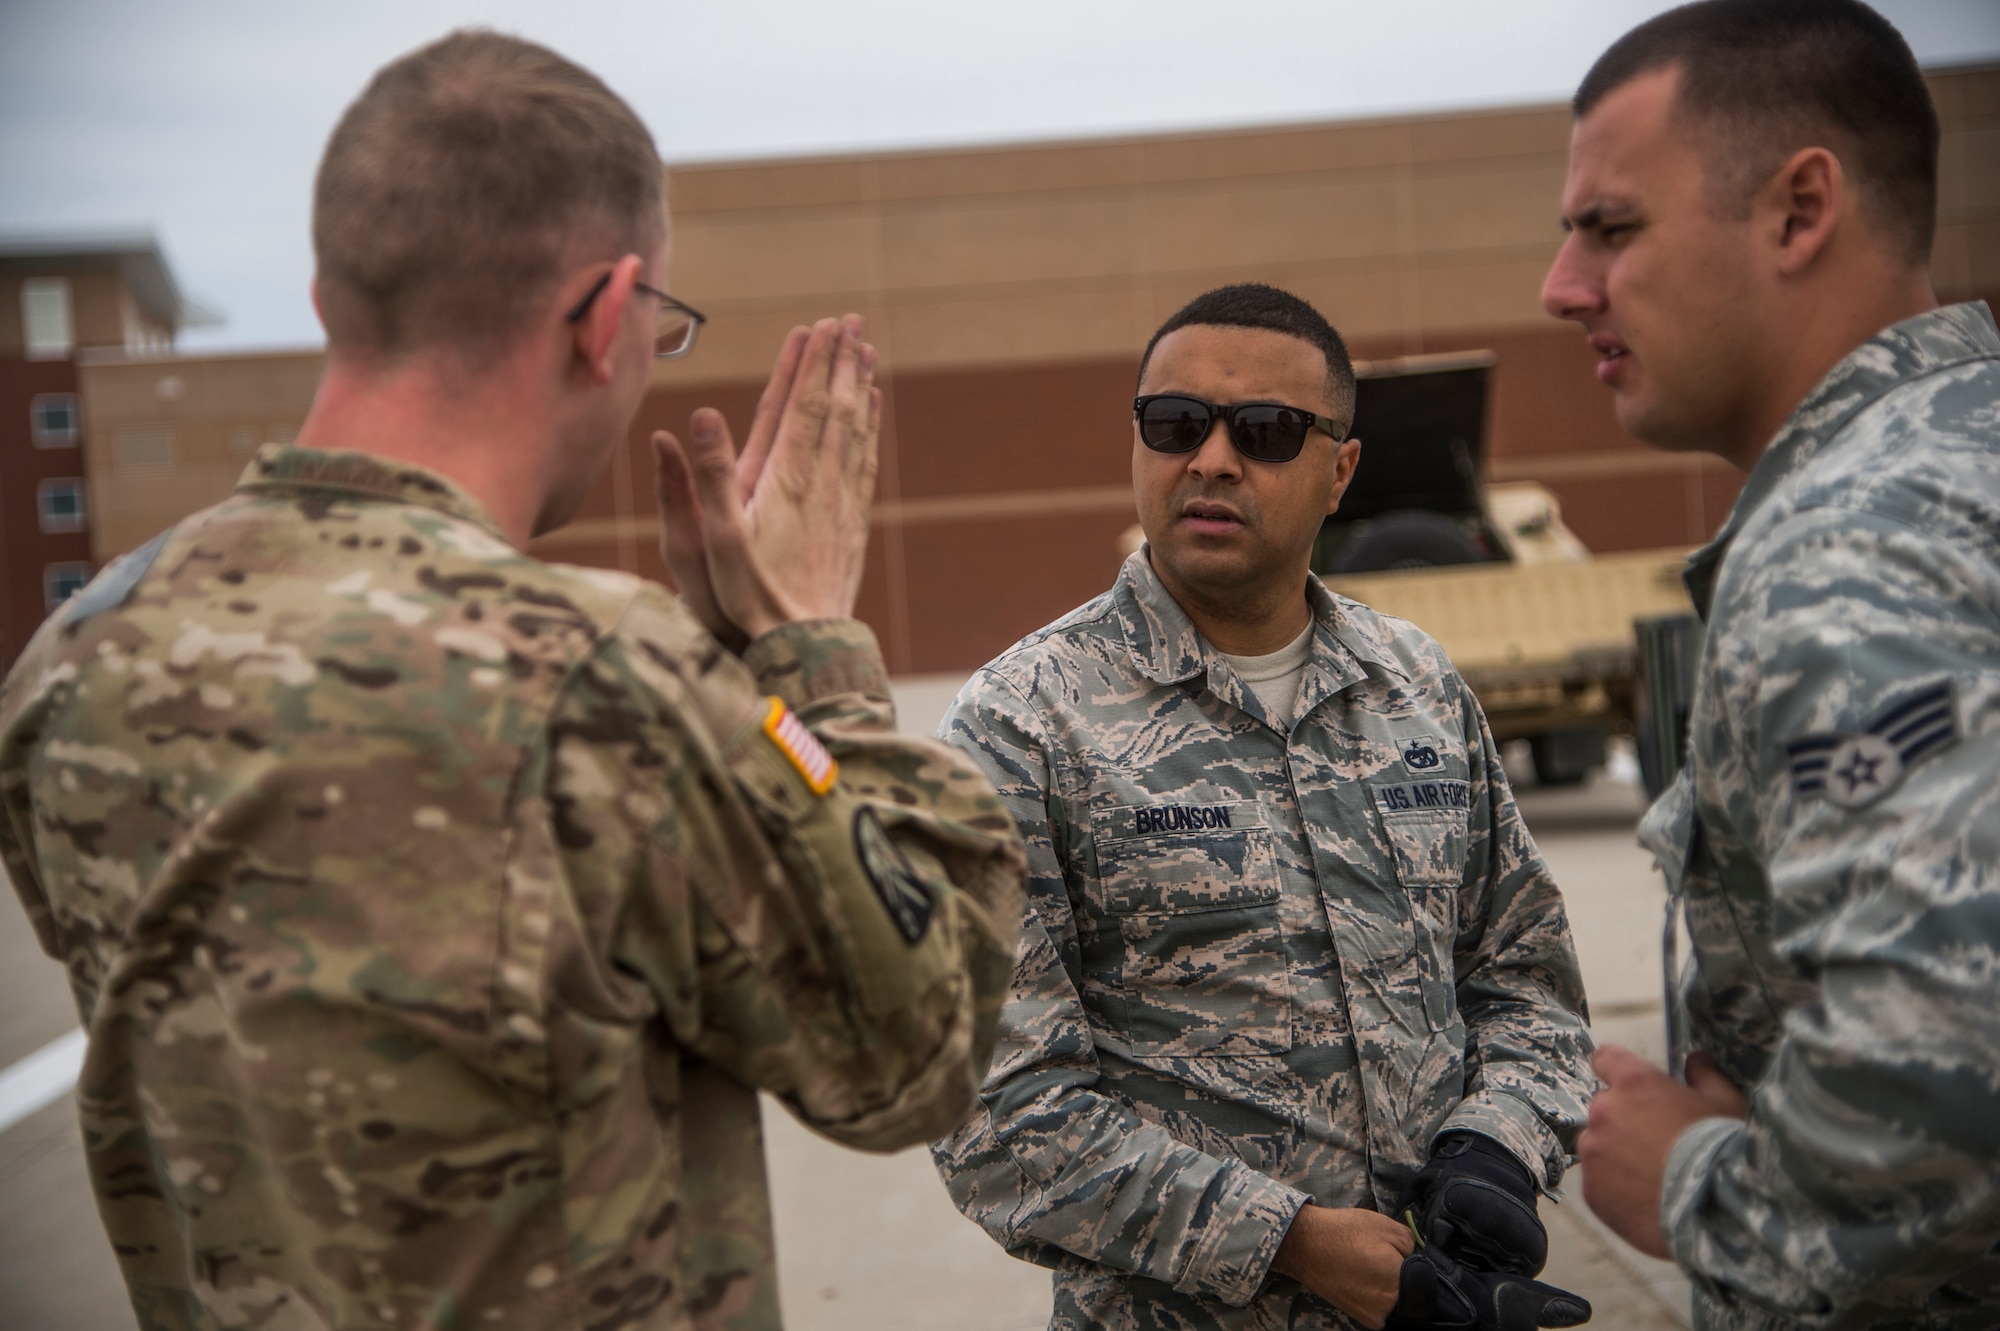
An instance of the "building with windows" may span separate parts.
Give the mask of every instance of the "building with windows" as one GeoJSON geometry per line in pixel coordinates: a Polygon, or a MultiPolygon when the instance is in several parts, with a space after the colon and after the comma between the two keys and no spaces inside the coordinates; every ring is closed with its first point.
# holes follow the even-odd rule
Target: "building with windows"
{"type": "MultiPolygon", "coordinates": [[[[1619,430],[1581,334],[1542,312],[1538,287],[1555,252],[1571,115],[1560,104],[1194,134],[684,166],[668,173],[676,231],[669,287],[711,317],[692,356],[662,364],[630,437],[575,523],[534,543],[538,556],[662,577],[647,438],[711,404],[746,431],[771,359],[789,326],[849,310],[861,311],[884,354],[885,421],[877,518],[860,606],[897,674],[964,670],[1109,585],[1120,532],[1132,522],[1129,415],[1139,354],[1154,327],[1190,297],[1227,281],[1269,280],[1312,299],[1366,359],[1484,350],[1497,358],[1484,445],[1488,478],[1539,481],[1560,498],[1566,523],[1596,552],[1698,544],[1725,519],[1741,477],[1709,457],[1649,451],[1619,430]]],[[[177,358],[130,346],[85,354],[75,369],[89,467],[45,475],[90,478],[88,559],[105,560],[226,494],[255,444],[297,428],[309,405],[320,362],[316,353],[177,358]]],[[[2000,64],[1935,71],[1930,77],[1943,122],[1941,216],[1932,274],[1941,299],[2000,298],[2000,64]]]]}
{"type": "Polygon", "coordinates": [[[11,661],[49,611],[89,580],[103,556],[92,536],[94,508],[79,360],[103,348],[124,356],[170,354],[178,328],[208,317],[181,294],[154,238],[143,235],[0,237],[0,663],[11,661]]]}

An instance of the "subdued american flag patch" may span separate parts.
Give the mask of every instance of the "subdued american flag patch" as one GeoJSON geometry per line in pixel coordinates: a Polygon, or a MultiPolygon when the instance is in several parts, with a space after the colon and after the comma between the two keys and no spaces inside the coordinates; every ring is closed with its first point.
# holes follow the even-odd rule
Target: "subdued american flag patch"
{"type": "Polygon", "coordinates": [[[832,788],[837,774],[837,764],[822,744],[785,704],[773,695],[763,727],[764,731],[797,769],[815,794],[824,795],[832,788]]]}

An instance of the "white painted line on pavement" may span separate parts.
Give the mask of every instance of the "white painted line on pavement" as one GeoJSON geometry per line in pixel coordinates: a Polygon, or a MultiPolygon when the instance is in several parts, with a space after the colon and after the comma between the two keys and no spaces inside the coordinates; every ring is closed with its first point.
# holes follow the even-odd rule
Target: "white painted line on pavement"
{"type": "Polygon", "coordinates": [[[78,1027],[0,1071],[0,1132],[4,1132],[20,1121],[68,1093],[73,1087],[81,1068],[87,1045],[87,1034],[78,1027]]]}

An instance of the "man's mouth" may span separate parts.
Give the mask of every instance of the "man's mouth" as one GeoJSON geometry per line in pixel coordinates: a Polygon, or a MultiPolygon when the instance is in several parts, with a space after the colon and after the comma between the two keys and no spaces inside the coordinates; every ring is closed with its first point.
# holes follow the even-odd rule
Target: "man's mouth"
{"type": "Polygon", "coordinates": [[[1619,377],[1630,355],[1629,349],[1617,338],[1607,333],[1596,333],[1589,336],[1589,344],[1599,357],[1595,372],[1601,383],[1614,384],[1619,377]]]}
{"type": "Polygon", "coordinates": [[[1184,526],[1197,533],[1207,535],[1225,535],[1241,530],[1246,525],[1241,515],[1229,505],[1206,500],[1192,500],[1182,506],[1181,517],[1184,526]]]}

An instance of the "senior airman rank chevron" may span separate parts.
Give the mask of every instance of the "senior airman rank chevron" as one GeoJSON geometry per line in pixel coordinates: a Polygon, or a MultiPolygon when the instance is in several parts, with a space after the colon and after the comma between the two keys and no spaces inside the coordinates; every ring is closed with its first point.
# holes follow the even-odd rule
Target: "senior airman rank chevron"
{"type": "Polygon", "coordinates": [[[1957,716],[1949,680],[1930,686],[1891,707],[1861,734],[1830,733],[1804,736],[1787,743],[1786,750],[1791,760],[1795,794],[1819,794],[1842,808],[1857,809],[1869,805],[1895,788],[1911,765],[1958,739],[1957,716]]]}
{"type": "Polygon", "coordinates": [[[780,698],[773,696],[769,698],[770,707],[763,726],[764,731],[797,769],[815,794],[824,796],[833,786],[838,770],[836,762],[821,743],[784,703],[780,698]]]}

